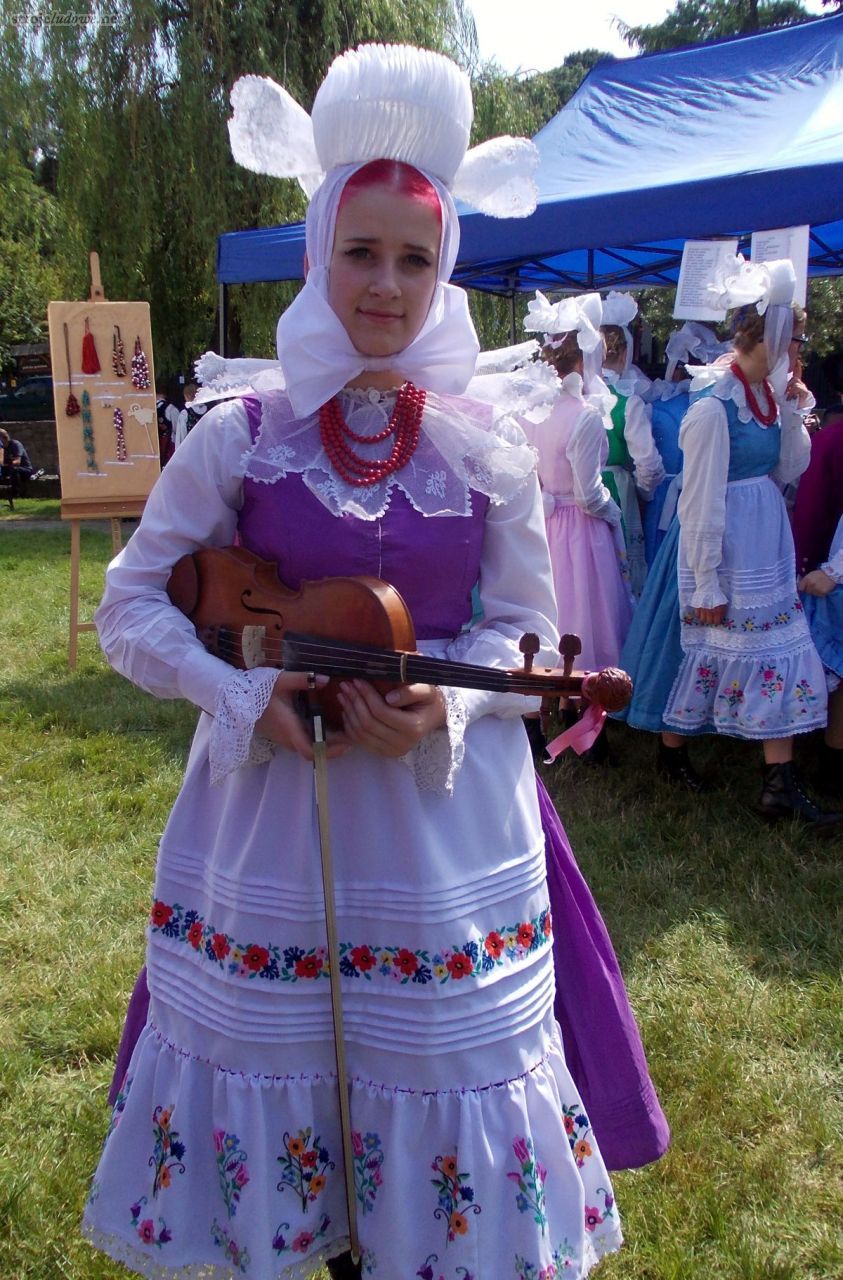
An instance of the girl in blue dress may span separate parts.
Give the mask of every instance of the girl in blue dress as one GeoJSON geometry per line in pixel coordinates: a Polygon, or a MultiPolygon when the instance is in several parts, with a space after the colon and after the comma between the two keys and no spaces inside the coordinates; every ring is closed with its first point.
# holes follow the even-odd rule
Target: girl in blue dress
{"type": "Polygon", "coordinates": [[[677,520],[658,555],[622,655],[622,661],[637,687],[626,718],[631,725],[661,732],[660,768],[695,790],[700,785],[688,759],[684,737],[711,732],[761,741],[764,755],[764,783],[756,808],[768,820],[795,817],[818,827],[837,824],[843,815],[824,813],[803,790],[793,771],[793,736],[826,725],[826,682],[796,588],[793,543],[780,486],[798,477],[807,465],[811,443],[802,425],[799,404],[807,389],[787,375],[797,353],[805,316],[791,305],[793,273],[789,262],[749,268],[732,285],[732,298],[756,281],[757,306],[747,305],[738,315],[734,334],[735,360],[698,371],[692,386],[692,403],[679,435],[686,463],[677,520]]]}

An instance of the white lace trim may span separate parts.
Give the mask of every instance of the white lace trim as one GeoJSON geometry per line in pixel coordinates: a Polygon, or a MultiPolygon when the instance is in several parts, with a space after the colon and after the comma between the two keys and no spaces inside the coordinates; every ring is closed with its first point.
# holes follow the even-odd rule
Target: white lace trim
{"type": "Polygon", "coordinates": [[[622,373],[604,367],[602,376],[606,384],[617,394],[628,398],[634,394],[646,400],[651,385],[650,381],[637,366],[633,365],[622,373]]]}
{"type": "MultiPolygon", "coordinates": [[[[87,1242],[134,1272],[151,1280],[232,1280],[241,1273],[228,1262],[203,1261],[176,1266],[166,1264],[114,1233],[102,1232],[83,1221],[82,1234],[87,1242]]],[[[341,1238],[310,1252],[306,1258],[281,1265],[268,1280],[311,1280],[317,1270],[328,1261],[348,1251],[349,1239],[341,1238]]]]}
{"type": "MultiPolygon", "coordinates": [[[[516,423],[505,416],[498,421],[492,408],[472,400],[428,393],[419,446],[405,467],[376,484],[359,488],[345,482],[333,469],[321,442],[318,412],[296,419],[287,394],[279,389],[273,374],[256,377],[254,388],[261,401],[262,419],[258,438],[241,457],[241,474],[257,483],[272,484],[291,473],[301,474],[309,490],[335,515],[347,514],[365,520],[381,519],[388,507],[393,486],[401,489],[418,512],[425,515],[469,515],[472,489],[483,494],[496,505],[508,503],[521,489],[535,468],[535,458],[516,423]]],[[[385,428],[394,406],[395,391],[345,390],[339,393],[347,425],[360,436],[375,436],[385,428]]],[[[354,444],[361,457],[382,458],[391,442],[370,445],[354,444]]]]}
{"type": "Polygon", "coordinates": [[[275,747],[271,741],[254,735],[254,726],[268,706],[279,673],[277,669],[260,667],[247,671],[235,671],[230,679],[223,685],[218,694],[209,745],[210,780],[212,785],[219,785],[226,776],[246,764],[253,765],[265,763],[273,756],[275,747]]]}
{"type": "Polygon", "coordinates": [[[464,738],[467,722],[467,707],[460,692],[457,688],[442,687],[446,710],[446,725],[425,736],[411,751],[401,758],[404,764],[409,768],[420,791],[429,791],[449,795],[453,793],[454,781],[465,755],[464,738]]]}
{"type": "MultiPolygon", "coordinates": [[[[733,401],[737,408],[739,420],[744,423],[755,420],[747,402],[746,392],[742,383],[732,371],[730,365],[695,366],[688,370],[692,377],[690,391],[692,398],[712,386],[712,395],[723,401],[733,401]]],[[[762,387],[756,385],[753,389],[761,405],[766,407],[766,397],[762,387]]],[[[771,425],[777,425],[778,419],[771,425]]]]}
{"type": "Polygon", "coordinates": [[[843,584],[843,557],[837,555],[834,560],[825,563],[819,566],[822,571],[836,583],[839,585],[843,584]]]}

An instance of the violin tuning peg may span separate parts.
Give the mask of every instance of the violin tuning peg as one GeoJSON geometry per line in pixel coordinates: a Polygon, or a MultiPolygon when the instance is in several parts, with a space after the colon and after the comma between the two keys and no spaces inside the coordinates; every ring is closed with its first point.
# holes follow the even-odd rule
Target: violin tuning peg
{"type": "Polygon", "coordinates": [[[524,655],[524,668],[525,673],[529,673],[532,669],[534,657],[540,651],[540,643],[538,635],[534,633],[526,633],[521,638],[519,645],[520,652],[524,655]]]}
{"type": "Polygon", "coordinates": [[[568,633],[560,637],[559,653],[563,660],[563,673],[570,676],[574,665],[574,660],[582,651],[582,644],[580,638],[575,634],[568,633]]]}

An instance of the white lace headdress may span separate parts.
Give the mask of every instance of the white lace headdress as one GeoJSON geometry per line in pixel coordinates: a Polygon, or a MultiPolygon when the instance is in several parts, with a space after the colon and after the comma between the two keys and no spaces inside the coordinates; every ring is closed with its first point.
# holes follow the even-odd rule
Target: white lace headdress
{"type": "Polygon", "coordinates": [[[708,364],[731,349],[731,343],[719,340],[715,332],[702,321],[686,321],[681,327],[673,332],[668,339],[665,350],[667,361],[664,381],[670,384],[678,364],[708,364]]]}
{"type": "Polygon", "coordinates": [[[228,125],[234,159],[253,171],[298,179],[312,198],[305,223],[309,271],[304,288],[278,322],[278,353],[293,406],[299,415],[311,413],[362,371],[389,368],[433,391],[462,393],[471,377],[479,348],[463,291],[448,284],[459,247],[459,223],[452,197],[457,196],[484,212],[499,217],[526,216],[535,209],[538,153],[529,139],[499,137],[467,152],[473,112],[469,79],[449,58],[410,46],[364,45],[335,59],[317,93],[310,118],[286,91],[267,78],[247,76],[235,83],[231,97],[234,113],[228,125]],[[369,358],[356,351],[328,302],[328,272],[338,204],[346,182],[358,168],[374,159],[395,159],[418,168],[438,192],[442,214],[442,236],[437,285],[425,324],[413,342],[396,356],[369,358]]]}
{"type": "Polygon", "coordinates": [[[717,277],[708,287],[714,303],[720,309],[732,309],[755,303],[758,314],[765,316],[764,337],[770,371],[768,377],[778,398],[783,396],[788,378],[788,350],[793,331],[793,303],[796,284],[796,277],[792,262],[787,259],[758,263],[746,261],[742,255],[738,255],[723,266],[717,277]]]}
{"type": "Polygon", "coordinates": [[[578,346],[583,353],[584,375],[583,381],[586,393],[607,390],[600,377],[603,354],[603,341],[599,326],[603,321],[603,301],[597,292],[563,298],[554,305],[538,290],[535,298],[529,302],[524,327],[528,332],[542,332],[545,344],[553,347],[559,345],[566,334],[576,332],[578,346]]]}
{"type": "Polygon", "coordinates": [[[638,312],[638,304],[634,297],[626,292],[610,291],[603,302],[602,326],[611,325],[621,327],[626,345],[623,374],[627,373],[631,366],[633,358],[633,343],[629,327],[638,312]]]}

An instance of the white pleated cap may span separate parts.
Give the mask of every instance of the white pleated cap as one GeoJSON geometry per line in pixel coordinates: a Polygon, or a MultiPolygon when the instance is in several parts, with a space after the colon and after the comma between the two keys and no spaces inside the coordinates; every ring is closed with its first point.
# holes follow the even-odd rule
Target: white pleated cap
{"type": "Polygon", "coordinates": [[[467,75],[448,57],[412,46],[372,44],[345,52],[333,61],[316,96],[311,114],[315,147],[325,173],[337,166],[389,157],[433,174],[450,188],[467,151],[473,117],[471,90],[467,75]]]}

